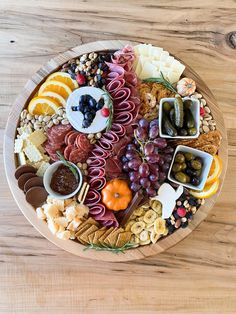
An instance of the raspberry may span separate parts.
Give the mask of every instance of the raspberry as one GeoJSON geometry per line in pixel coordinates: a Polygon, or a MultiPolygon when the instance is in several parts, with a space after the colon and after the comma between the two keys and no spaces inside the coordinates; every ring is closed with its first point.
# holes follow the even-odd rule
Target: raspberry
{"type": "Polygon", "coordinates": [[[205,110],[202,106],[200,109],[200,116],[204,117],[203,116],[205,115],[205,110]]]}
{"type": "Polygon", "coordinates": [[[101,112],[102,116],[107,117],[109,117],[110,113],[109,109],[108,108],[104,108],[100,110],[102,111],[101,112]]]}
{"type": "Polygon", "coordinates": [[[86,83],[86,78],[81,74],[77,74],[76,77],[76,81],[77,81],[79,85],[85,85],[86,83]]]}
{"type": "Polygon", "coordinates": [[[184,207],[180,207],[177,209],[177,213],[180,217],[184,217],[186,214],[186,209],[184,207]]]}

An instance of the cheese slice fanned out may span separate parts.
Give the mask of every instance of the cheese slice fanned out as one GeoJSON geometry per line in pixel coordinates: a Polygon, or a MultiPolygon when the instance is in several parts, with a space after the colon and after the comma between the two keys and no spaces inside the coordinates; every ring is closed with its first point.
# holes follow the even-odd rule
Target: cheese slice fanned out
{"type": "Polygon", "coordinates": [[[169,52],[163,50],[163,48],[153,46],[149,44],[139,44],[134,47],[134,50],[136,58],[134,65],[135,71],[138,77],[142,80],[153,77],[160,77],[160,72],[162,72],[165,78],[166,78],[172,83],[177,82],[182,74],[185,68],[185,66],[173,57],[169,55],[169,52]]]}

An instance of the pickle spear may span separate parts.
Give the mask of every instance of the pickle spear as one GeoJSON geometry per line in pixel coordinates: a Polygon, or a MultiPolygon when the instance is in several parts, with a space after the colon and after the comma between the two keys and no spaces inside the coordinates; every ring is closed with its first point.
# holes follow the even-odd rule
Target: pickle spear
{"type": "Polygon", "coordinates": [[[175,113],[175,124],[177,128],[181,128],[183,127],[184,119],[184,113],[183,102],[181,96],[177,94],[175,97],[174,105],[175,113]]]}

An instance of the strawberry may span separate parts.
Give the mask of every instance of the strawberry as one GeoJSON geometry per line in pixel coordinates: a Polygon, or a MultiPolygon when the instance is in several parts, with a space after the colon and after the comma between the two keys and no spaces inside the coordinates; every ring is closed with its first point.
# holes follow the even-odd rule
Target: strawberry
{"type": "Polygon", "coordinates": [[[202,107],[200,107],[200,115],[202,118],[205,114],[205,109],[202,107]]]}
{"type": "Polygon", "coordinates": [[[186,209],[183,207],[179,207],[177,210],[177,215],[178,213],[179,217],[184,217],[186,214],[186,209]]]}
{"type": "Polygon", "coordinates": [[[76,77],[76,81],[77,81],[79,85],[85,85],[86,84],[86,80],[85,76],[84,76],[81,74],[77,74],[76,77]]]}
{"type": "Polygon", "coordinates": [[[102,108],[101,111],[102,116],[105,117],[109,117],[110,113],[109,109],[107,108],[102,108]]]}

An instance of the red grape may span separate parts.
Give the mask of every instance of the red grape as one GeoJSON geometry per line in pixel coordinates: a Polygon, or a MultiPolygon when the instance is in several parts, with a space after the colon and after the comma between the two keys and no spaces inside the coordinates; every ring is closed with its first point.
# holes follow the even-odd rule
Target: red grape
{"type": "Polygon", "coordinates": [[[150,173],[149,169],[149,165],[146,163],[142,163],[139,167],[139,173],[141,177],[148,177],[149,173],[150,173]]]}
{"type": "Polygon", "coordinates": [[[136,169],[134,170],[138,169],[138,168],[142,162],[140,158],[136,158],[131,160],[128,162],[128,165],[130,169],[136,169]]]}
{"type": "Polygon", "coordinates": [[[139,126],[143,128],[147,129],[149,125],[148,121],[145,119],[143,118],[139,120],[139,126]]]}
{"type": "Polygon", "coordinates": [[[142,141],[145,141],[147,138],[147,133],[145,129],[141,127],[138,127],[135,132],[136,132],[137,137],[142,141]]]}
{"type": "Polygon", "coordinates": [[[166,174],[163,172],[159,172],[159,179],[162,183],[166,178],[166,174]]]}
{"type": "Polygon", "coordinates": [[[158,175],[159,173],[159,165],[157,164],[149,164],[149,166],[151,174],[158,175]]]}
{"type": "Polygon", "coordinates": [[[163,155],[164,161],[167,162],[171,162],[172,158],[172,155],[168,154],[164,154],[166,155],[163,155]]]}
{"type": "Polygon", "coordinates": [[[139,181],[140,185],[144,188],[146,188],[150,187],[151,183],[147,178],[141,178],[139,181]]]}
{"type": "Polygon", "coordinates": [[[149,155],[153,153],[155,147],[154,144],[149,142],[150,143],[145,144],[144,151],[145,155],[149,155]]]}
{"type": "Polygon", "coordinates": [[[156,195],[156,191],[151,187],[148,187],[146,190],[146,191],[148,195],[148,196],[153,197],[156,195]]]}
{"type": "Polygon", "coordinates": [[[138,192],[136,191],[140,190],[141,186],[139,184],[132,182],[130,186],[130,187],[134,192],[138,192]]]}
{"type": "Polygon", "coordinates": [[[151,187],[155,189],[156,190],[158,190],[160,188],[161,184],[157,181],[153,182],[152,181],[151,187]]]}
{"type": "Polygon", "coordinates": [[[134,150],[135,151],[136,150],[136,146],[135,145],[131,143],[132,144],[128,144],[127,147],[127,151],[133,151],[134,150]]]}
{"type": "Polygon", "coordinates": [[[137,183],[138,182],[140,177],[138,172],[134,171],[130,171],[132,172],[129,172],[129,177],[131,182],[133,182],[137,183]]]}
{"type": "Polygon", "coordinates": [[[155,175],[156,174],[153,174],[149,175],[149,178],[151,182],[153,182],[157,181],[159,177],[159,173],[155,175]]]}
{"type": "Polygon", "coordinates": [[[154,154],[150,154],[152,155],[148,155],[146,158],[146,159],[148,162],[154,164],[152,163],[156,163],[159,162],[160,158],[160,155],[154,154]]]}
{"type": "Polygon", "coordinates": [[[155,140],[154,138],[153,144],[154,142],[155,146],[162,149],[166,147],[167,145],[167,141],[165,139],[161,138],[156,138],[155,140]]]}
{"type": "Polygon", "coordinates": [[[157,125],[159,125],[159,120],[157,119],[155,119],[151,121],[149,125],[150,129],[151,128],[155,125],[159,126],[157,125]]]}
{"type": "Polygon", "coordinates": [[[150,139],[154,139],[158,136],[159,132],[159,127],[156,125],[152,126],[149,130],[149,135],[150,139]]]}

